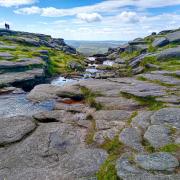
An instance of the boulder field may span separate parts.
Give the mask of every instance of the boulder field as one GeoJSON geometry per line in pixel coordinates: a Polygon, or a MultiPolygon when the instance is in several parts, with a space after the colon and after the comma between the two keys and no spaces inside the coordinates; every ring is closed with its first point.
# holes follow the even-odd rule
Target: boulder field
{"type": "MultiPolygon", "coordinates": [[[[115,66],[107,70],[114,73],[114,77],[108,77],[80,80],[76,83],[60,86],[49,84],[40,84],[33,87],[33,89],[26,94],[20,89],[16,88],[18,82],[27,79],[27,76],[33,78],[44,72],[41,67],[46,63],[44,60],[36,57],[27,60],[24,56],[20,61],[12,61],[12,57],[13,51],[0,54],[3,59],[0,66],[0,83],[2,87],[0,90],[0,105],[5,106],[7,94],[15,96],[23,94],[26,98],[25,103],[30,102],[23,110],[32,108],[33,105],[45,102],[53,102],[51,109],[42,109],[34,110],[30,113],[13,115],[11,114],[0,112],[0,179],[15,180],[100,180],[178,180],[180,176],[180,168],[179,164],[180,158],[180,76],[179,37],[179,30],[173,30],[149,36],[143,39],[138,38],[122,47],[115,49],[110,49],[108,53],[102,56],[101,62],[109,58],[116,63],[123,66],[115,66]],[[36,68],[28,69],[25,68],[33,63],[36,68]],[[137,73],[137,68],[141,68],[143,70],[137,73]],[[16,83],[12,80],[16,78],[16,83]]],[[[32,45],[37,47],[40,45],[34,40],[29,40],[32,45]]],[[[28,39],[22,38],[13,41],[17,42],[26,40],[28,39]]],[[[42,49],[40,54],[45,54],[48,52],[42,49]]],[[[3,36],[7,36],[7,33],[0,31],[3,36]]],[[[0,111],[4,108],[0,107],[0,111]]]]}

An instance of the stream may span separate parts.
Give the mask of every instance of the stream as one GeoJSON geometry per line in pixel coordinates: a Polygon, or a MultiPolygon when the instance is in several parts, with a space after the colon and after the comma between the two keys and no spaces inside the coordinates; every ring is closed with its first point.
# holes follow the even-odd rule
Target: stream
{"type": "MultiPolygon", "coordinates": [[[[0,117],[9,117],[21,115],[30,116],[39,112],[47,111],[51,111],[53,109],[54,105],[54,101],[47,101],[39,103],[34,103],[30,101],[26,98],[27,93],[22,93],[20,94],[6,94],[0,95],[0,117]]],[[[95,68],[99,65],[95,64],[95,58],[91,57],[88,58],[88,60],[92,63],[89,63],[87,67],[83,76],[79,78],[67,78],[60,76],[52,80],[51,83],[52,85],[63,86],[68,84],[72,84],[85,79],[94,78],[98,72],[99,73],[104,72],[101,70],[99,70],[95,68]]],[[[114,62],[110,61],[104,61],[103,65],[108,65],[112,66],[114,62]]]]}

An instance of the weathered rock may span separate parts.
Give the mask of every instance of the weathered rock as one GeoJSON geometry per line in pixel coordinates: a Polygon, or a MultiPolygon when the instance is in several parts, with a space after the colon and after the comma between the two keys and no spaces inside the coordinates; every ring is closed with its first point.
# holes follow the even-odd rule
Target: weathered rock
{"type": "Polygon", "coordinates": [[[136,68],[135,67],[132,71],[133,76],[134,75],[138,74],[143,73],[144,69],[145,68],[140,66],[136,68]]]}
{"type": "Polygon", "coordinates": [[[180,85],[180,80],[178,80],[178,79],[171,76],[165,76],[160,74],[156,74],[146,73],[147,74],[142,74],[138,76],[143,77],[147,79],[152,81],[156,81],[164,83],[170,85],[168,84],[173,85],[180,85]]]}
{"type": "Polygon", "coordinates": [[[159,38],[157,38],[153,41],[152,46],[155,47],[162,47],[168,44],[169,42],[169,40],[167,38],[163,37],[159,38]]]}
{"type": "Polygon", "coordinates": [[[42,101],[50,99],[53,99],[58,97],[71,98],[82,99],[82,94],[79,89],[78,87],[74,86],[65,86],[63,87],[57,86],[46,84],[42,84],[37,86],[28,94],[27,98],[33,101],[42,101]]]}
{"type": "Polygon", "coordinates": [[[5,52],[0,52],[0,58],[3,59],[9,60],[13,58],[14,56],[12,54],[5,52]]]}
{"type": "Polygon", "coordinates": [[[178,104],[176,105],[180,104],[180,97],[175,95],[168,95],[166,96],[161,97],[155,99],[158,101],[165,102],[165,103],[178,104]]]}
{"type": "Polygon", "coordinates": [[[139,104],[135,101],[131,99],[127,99],[122,97],[98,97],[94,100],[99,103],[102,104],[103,108],[109,110],[133,110],[138,108],[139,104]]]}
{"type": "Polygon", "coordinates": [[[166,36],[169,41],[169,42],[173,43],[171,42],[180,42],[180,29],[179,31],[173,32],[166,35],[166,36]]]}
{"type": "Polygon", "coordinates": [[[180,58],[180,47],[176,47],[174,48],[170,48],[160,52],[157,56],[157,60],[161,61],[170,59],[173,58],[171,59],[176,58],[180,58]]]}
{"type": "Polygon", "coordinates": [[[141,143],[142,142],[142,138],[140,132],[135,128],[126,128],[120,133],[119,138],[119,140],[122,142],[126,145],[138,151],[141,151],[141,153],[144,149],[141,143]]]}
{"type": "Polygon", "coordinates": [[[32,69],[34,70],[30,70],[23,72],[14,72],[2,74],[0,74],[0,85],[1,87],[10,86],[15,86],[19,87],[28,88],[28,86],[33,87],[33,85],[35,85],[39,83],[43,83],[45,81],[45,77],[43,69],[32,69]]]}
{"type": "Polygon", "coordinates": [[[101,73],[96,73],[96,74],[95,78],[98,79],[104,79],[111,78],[115,77],[115,73],[111,72],[105,72],[101,73]]]}
{"type": "Polygon", "coordinates": [[[132,119],[131,125],[134,127],[139,127],[143,129],[144,130],[148,129],[147,128],[150,124],[150,118],[153,113],[154,112],[148,111],[142,111],[144,112],[139,112],[137,116],[132,119]]]}
{"type": "Polygon", "coordinates": [[[151,127],[150,125],[144,135],[144,139],[145,139],[155,148],[160,148],[166,145],[171,143],[170,132],[170,130],[166,127],[162,125],[152,125],[151,127]]]}
{"type": "Polygon", "coordinates": [[[116,168],[118,177],[127,180],[125,179],[130,180],[136,177],[137,176],[143,175],[147,175],[148,174],[145,170],[141,169],[138,167],[137,167],[129,162],[129,157],[130,159],[132,155],[128,153],[126,153],[122,155],[116,162],[116,168]]]}
{"type": "Polygon", "coordinates": [[[158,125],[167,124],[174,126],[178,128],[180,128],[180,109],[178,108],[164,108],[160,110],[154,113],[155,114],[151,116],[151,123],[154,124],[158,125]]]}
{"type": "Polygon", "coordinates": [[[177,159],[173,156],[171,154],[167,153],[159,152],[161,153],[155,153],[147,155],[136,155],[135,158],[136,163],[143,168],[147,170],[152,170],[163,171],[165,170],[170,171],[172,170],[179,165],[179,163],[177,159]]]}
{"type": "Polygon", "coordinates": [[[28,134],[33,131],[36,127],[35,123],[32,120],[32,118],[23,116],[16,116],[18,117],[4,118],[0,118],[0,145],[7,145],[11,143],[19,141],[23,138],[28,134]]]}

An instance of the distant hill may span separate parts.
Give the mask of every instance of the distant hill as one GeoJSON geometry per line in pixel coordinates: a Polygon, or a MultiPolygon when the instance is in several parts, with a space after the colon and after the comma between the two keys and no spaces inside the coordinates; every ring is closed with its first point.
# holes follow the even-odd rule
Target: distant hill
{"type": "Polygon", "coordinates": [[[71,46],[75,47],[77,50],[78,51],[88,56],[90,56],[97,53],[103,53],[107,52],[107,51],[109,47],[115,48],[126,42],[124,41],[80,41],[70,40],[66,40],[66,43],[71,46]]]}

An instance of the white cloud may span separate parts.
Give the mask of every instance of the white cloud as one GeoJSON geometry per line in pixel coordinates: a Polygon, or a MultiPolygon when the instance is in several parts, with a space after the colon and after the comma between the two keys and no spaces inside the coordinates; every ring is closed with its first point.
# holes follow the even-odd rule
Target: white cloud
{"type": "Polygon", "coordinates": [[[23,8],[20,10],[15,10],[14,12],[18,14],[27,14],[28,15],[33,14],[37,14],[41,13],[41,8],[34,6],[33,6],[29,8],[23,8]]]}
{"type": "Polygon", "coordinates": [[[0,0],[0,6],[7,7],[18,6],[23,5],[27,5],[32,4],[36,2],[36,0],[0,0]]]}
{"type": "Polygon", "coordinates": [[[118,14],[118,19],[119,17],[121,21],[129,23],[136,23],[140,20],[140,16],[139,18],[136,12],[129,12],[125,11],[123,12],[119,15],[118,14]]]}
{"type": "Polygon", "coordinates": [[[102,20],[102,16],[100,14],[96,13],[90,13],[92,14],[84,13],[79,13],[78,15],[77,13],[77,18],[88,23],[101,21],[102,20]]]}
{"type": "MultiPolygon", "coordinates": [[[[93,5],[77,7],[66,9],[60,9],[52,7],[41,8],[40,7],[41,11],[33,12],[32,10],[32,14],[39,14],[43,16],[51,17],[55,17],[70,16],[76,15],[80,13],[105,13],[116,12],[120,10],[118,9],[128,6],[133,6],[139,8],[151,8],[169,6],[176,5],[180,5],[180,0],[173,1],[171,0],[126,0],[107,0],[93,5]]],[[[16,13],[23,14],[27,14],[29,13],[31,8],[35,8],[34,7],[31,7],[27,8],[21,8],[15,11],[16,13]]],[[[25,0],[23,1],[27,1],[29,0],[25,0]]]]}

